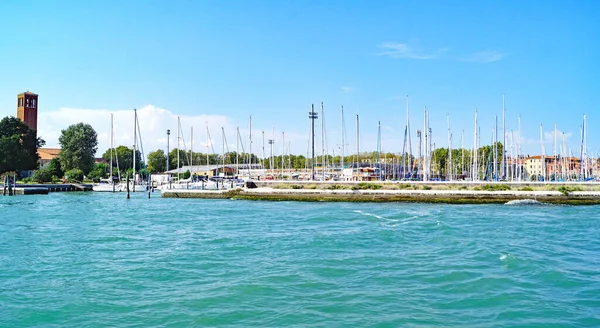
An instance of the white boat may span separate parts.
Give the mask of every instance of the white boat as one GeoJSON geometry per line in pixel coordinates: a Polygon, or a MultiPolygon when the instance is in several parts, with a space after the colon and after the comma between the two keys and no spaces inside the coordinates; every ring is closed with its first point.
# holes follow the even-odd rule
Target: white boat
{"type": "MultiPolygon", "coordinates": [[[[118,183],[116,185],[113,179],[113,142],[114,138],[113,133],[113,116],[111,113],[110,128],[110,158],[109,169],[110,167],[109,176],[112,178],[106,179],[100,179],[99,183],[93,185],[92,188],[93,191],[102,192],[113,192],[120,191],[120,187],[118,183]]],[[[118,157],[117,159],[117,169],[118,167],[118,157]]]]}
{"type": "Polygon", "coordinates": [[[113,192],[120,191],[120,186],[119,184],[115,184],[111,179],[101,179],[99,183],[95,184],[92,186],[92,190],[98,192],[113,192]]]}

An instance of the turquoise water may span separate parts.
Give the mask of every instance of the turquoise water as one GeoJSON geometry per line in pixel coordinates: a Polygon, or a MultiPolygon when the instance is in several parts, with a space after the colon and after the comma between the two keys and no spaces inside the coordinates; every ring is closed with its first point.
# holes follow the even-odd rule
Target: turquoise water
{"type": "Polygon", "coordinates": [[[208,327],[212,326],[247,327],[600,327],[600,207],[472,205],[309,203],[145,198],[138,193],[128,202],[123,194],[102,194],[59,193],[39,196],[0,197],[0,327],[208,327]]]}

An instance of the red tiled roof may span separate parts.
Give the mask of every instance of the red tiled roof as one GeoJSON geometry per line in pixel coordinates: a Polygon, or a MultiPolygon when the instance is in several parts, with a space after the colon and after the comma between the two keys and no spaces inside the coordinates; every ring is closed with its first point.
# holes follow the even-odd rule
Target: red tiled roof
{"type": "Polygon", "coordinates": [[[59,148],[38,148],[37,153],[41,160],[51,160],[58,157],[58,155],[61,151],[61,149],[59,148]]]}

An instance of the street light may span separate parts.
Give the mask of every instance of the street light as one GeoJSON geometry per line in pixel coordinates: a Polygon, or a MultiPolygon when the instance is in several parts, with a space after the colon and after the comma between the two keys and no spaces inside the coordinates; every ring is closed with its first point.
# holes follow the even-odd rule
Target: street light
{"type": "Polygon", "coordinates": [[[314,122],[318,117],[318,113],[314,112],[314,105],[315,104],[311,105],[311,110],[309,113],[309,119],[311,119],[311,129],[312,149],[312,153],[311,174],[311,180],[314,180],[315,176],[314,170],[315,162],[314,164],[315,159],[314,154],[314,147],[315,131],[314,122]]]}
{"type": "Polygon", "coordinates": [[[169,169],[169,165],[170,159],[169,161],[169,156],[170,148],[169,150],[170,133],[170,129],[167,129],[167,154],[166,159],[167,157],[166,170],[168,173],[169,169]]]}

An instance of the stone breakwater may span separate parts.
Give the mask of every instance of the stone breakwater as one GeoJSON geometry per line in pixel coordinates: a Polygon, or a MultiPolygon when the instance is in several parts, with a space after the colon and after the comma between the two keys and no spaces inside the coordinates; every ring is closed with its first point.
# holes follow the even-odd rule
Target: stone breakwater
{"type": "Polygon", "coordinates": [[[554,190],[542,191],[527,191],[511,190],[497,191],[475,190],[350,190],[346,189],[338,190],[312,189],[279,189],[260,187],[258,188],[246,188],[234,190],[213,191],[195,190],[168,190],[160,192],[163,198],[192,198],[225,199],[259,200],[272,201],[316,201],[345,202],[414,202],[460,204],[500,204],[514,200],[533,199],[543,203],[578,205],[591,205],[600,204],[600,191],[574,191],[566,193],[554,190]]]}

